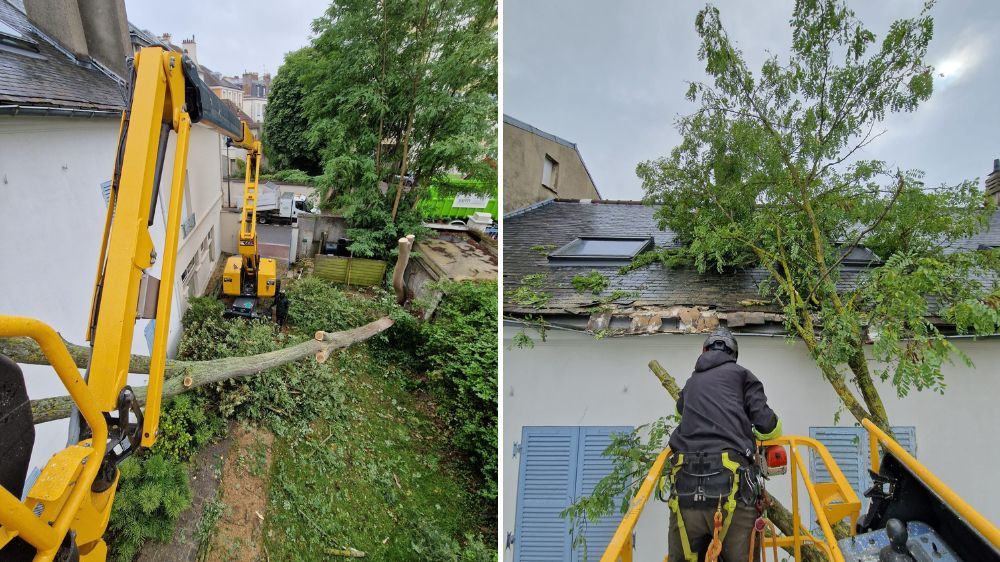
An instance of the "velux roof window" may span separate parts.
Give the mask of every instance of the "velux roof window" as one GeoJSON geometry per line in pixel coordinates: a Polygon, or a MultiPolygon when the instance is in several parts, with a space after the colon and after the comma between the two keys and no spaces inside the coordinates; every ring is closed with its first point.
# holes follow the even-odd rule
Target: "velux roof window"
{"type": "Polygon", "coordinates": [[[38,47],[36,42],[32,39],[24,35],[11,26],[0,20],[0,45],[9,46],[34,52],[38,52],[38,47]]]}
{"type": "Polygon", "coordinates": [[[559,262],[567,265],[582,264],[589,264],[595,262],[629,262],[637,255],[653,247],[653,241],[651,237],[609,237],[581,236],[550,254],[547,258],[552,262],[559,262]]]}

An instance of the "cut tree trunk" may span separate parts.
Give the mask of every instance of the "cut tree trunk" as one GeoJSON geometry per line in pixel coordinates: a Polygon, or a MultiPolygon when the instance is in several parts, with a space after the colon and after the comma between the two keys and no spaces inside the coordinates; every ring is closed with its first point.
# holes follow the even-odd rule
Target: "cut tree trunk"
{"type": "MultiPolygon", "coordinates": [[[[164,377],[163,397],[168,398],[211,383],[254,375],[263,371],[312,356],[321,362],[325,361],[331,351],[347,347],[366,340],[390,328],[394,324],[392,319],[385,317],[362,326],[341,332],[318,332],[315,339],[275,351],[251,356],[226,358],[203,361],[167,361],[164,377]]],[[[27,338],[0,338],[0,353],[19,363],[32,364],[49,364],[34,341],[27,338]]],[[[30,401],[35,424],[66,418],[70,415],[72,400],[68,395],[30,401]]],[[[78,367],[85,368],[89,360],[89,348],[67,343],[67,347],[78,367]]],[[[130,373],[149,373],[149,357],[132,355],[130,373]]],[[[141,403],[145,403],[146,387],[137,387],[134,391],[141,403]]]]}
{"type": "MultiPolygon", "coordinates": [[[[793,520],[792,513],[777,500],[769,495],[771,502],[768,509],[769,518],[784,535],[789,536],[793,535],[793,520]]],[[[651,360],[648,365],[650,369],[660,382],[662,386],[676,402],[679,398],[681,388],[678,385],[675,378],[666,371],[656,360],[651,360]]],[[[818,550],[806,544],[802,550],[803,562],[821,562],[826,559],[818,550]]],[[[841,523],[834,526],[834,532],[838,539],[848,535],[847,526],[841,523]]],[[[793,553],[789,547],[786,551],[793,553]]]]}

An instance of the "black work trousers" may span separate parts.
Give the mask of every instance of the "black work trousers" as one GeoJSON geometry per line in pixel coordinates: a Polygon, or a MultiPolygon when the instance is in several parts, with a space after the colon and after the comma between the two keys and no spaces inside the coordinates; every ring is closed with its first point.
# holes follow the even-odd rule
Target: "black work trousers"
{"type": "MultiPolygon", "coordinates": [[[[720,562],[748,562],[750,543],[750,538],[754,523],[758,516],[757,509],[738,501],[735,512],[724,540],[720,558],[720,562]]],[[[705,553],[713,537],[715,506],[709,507],[681,508],[681,513],[690,543],[691,551],[698,554],[698,561],[703,562],[705,553]]],[[[668,552],[667,562],[685,562],[683,549],[675,513],[671,510],[669,519],[668,552]]],[[[759,562],[759,545],[755,547],[756,552],[752,562],[759,562]]],[[[723,509],[722,512],[724,519],[727,511],[723,509]]]]}

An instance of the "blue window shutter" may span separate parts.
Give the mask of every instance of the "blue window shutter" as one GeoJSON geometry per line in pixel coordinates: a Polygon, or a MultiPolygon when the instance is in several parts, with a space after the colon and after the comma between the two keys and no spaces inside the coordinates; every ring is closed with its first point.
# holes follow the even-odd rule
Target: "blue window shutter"
{"type": "MultiPolygon", "coordinates": [[[[598,482],[613,470],[613,461],[603,455],[604,450],[611,444],[612,434],[630,433],[633,428],[625,426],[617,427],[580,427],[579,459],[577,465],[577,472],[575,500],[590,495],[598,482]]],[[[582,521],[581,528],[585,542],[579,544],[575,550],[573,560],[579,562],[599,560],[610,541],[620,522],[620,516],[616,508],[613,514],[595,521],[582,521]]],[[[617,507],[620,503],[622,497],[618,496],[613,504],[617,507]]]]}
{"type": "Polygon", "coordinates": [[[568,521],[558,515],[571,504],[576,487],[576,463],[580,429],[576,427],[525,427],[522,431],[522,435],[516,511],[514,557],[515,562],[544,562],[570,560],[571,552],[571,540],[568,521]]]}
{"type": "Polygon", "coordinates": [[[101,189],[102,195],[105,201],[106,207],[110,202],[111,180],[101,183],[101,189]]]}
{"type": "Polygon", "coordinates": [[[913,456],[917,458],[916,428],[913,426],[893,426],[892,428],[896,441],[908,452],[913,456]]]}

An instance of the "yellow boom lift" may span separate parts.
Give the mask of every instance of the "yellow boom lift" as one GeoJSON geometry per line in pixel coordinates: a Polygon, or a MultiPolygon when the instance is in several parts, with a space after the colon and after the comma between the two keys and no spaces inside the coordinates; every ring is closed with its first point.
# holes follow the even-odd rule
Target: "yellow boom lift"
{"type": "Polygon", "coordinates": [[[231,317],[259,318],[260,314],[257,308],[257,297],[273,298],[278,290],[278,282],[276,278],[276,261],[272,258],[260,258],[256,229],[257,214],[258,181],[260,162],[260,141],[253,143],[252,149],[247,149],[246,173],[239,236],[239,256],[232,256],[227,259],[223,275],[223,294],[234,298],[232,306],[228,307],[225,316],[231,317]]]}
{"type": "MultiPolygon", "coordinates": [[[[71,434],[70,445],[52,456],[30,489],[23,490],[34,437],[32,415],[19,366],[0,355],[0,475],[0,560],[104,561],[108,550],[102,537],[108,524],[119,474],[117,465],[141,447],[151,447],[157,439],[186,164],[192,122],[205,122],[229,137],[232,144],[247,150],[249,157],[246,190],[253,201],[261,147],[246,124],[229,111],[199,78],[195,66],[179,53],[148,46],[136,54],[130,82],[129,102],[123,113],[87,334],[92,350],[86,377],[82,377],[58,333],[42,322],[27,317],[0,316],[0,337],[26,336],[37,342],[72,398],[82,426],[71,434]],[[156,318],[145,405],[126,383],[135,324],[137,318],[156,318]],[[164,244],[158,256],[149,231],[154,215],[170,132],[176,134],[164,244]],[[147,271],[160,258],[162,284],[147,271]]],[[[273,286],[273,266],[257,257],[253,219],[247,225],[245,209],[238,268],[242,285],[273,286]]]]}
{"type": "MultiPolygon", "coordinates": [[[[815,439],[798,436],[785,436],[759,443],[758,463],[763,473],[773,477],[790,471],[792,532],[787,535],[778,532],[773,524],[764,517],[758,520],[750,548],[760,556],[761,562],[802,561],[806,549],[812,549],[821,560],[832,562],[1000,562],[1000,531],[918,461],[890,436],[866,419],[863,424],[869,435],[868,445],[872,487],[864,493],[871,502],[865,514],[861,515],[862,503],[824,445],[815,439]],[[817,458],[830,476],[829,482],[820,482],[809,475],[809,454],[817,458]],[[820,532],[812,531],[801,516],[809,511],[809,505],[820,532]],[[846,523],[849,536],[838,539],[832,530],[840,522],[846,523]],[[789,557],[778,548],[789,550],[793,558],[789,557]]],[[[633,562],[634,529],[650,497],[667,488],[671,451],[667,447],[659,455],[637,491],[601,558],[600,562],[633,562]]],[[[691,561],[715,561],[711,556],[701,558],[693,551],[691,561]]]]}

